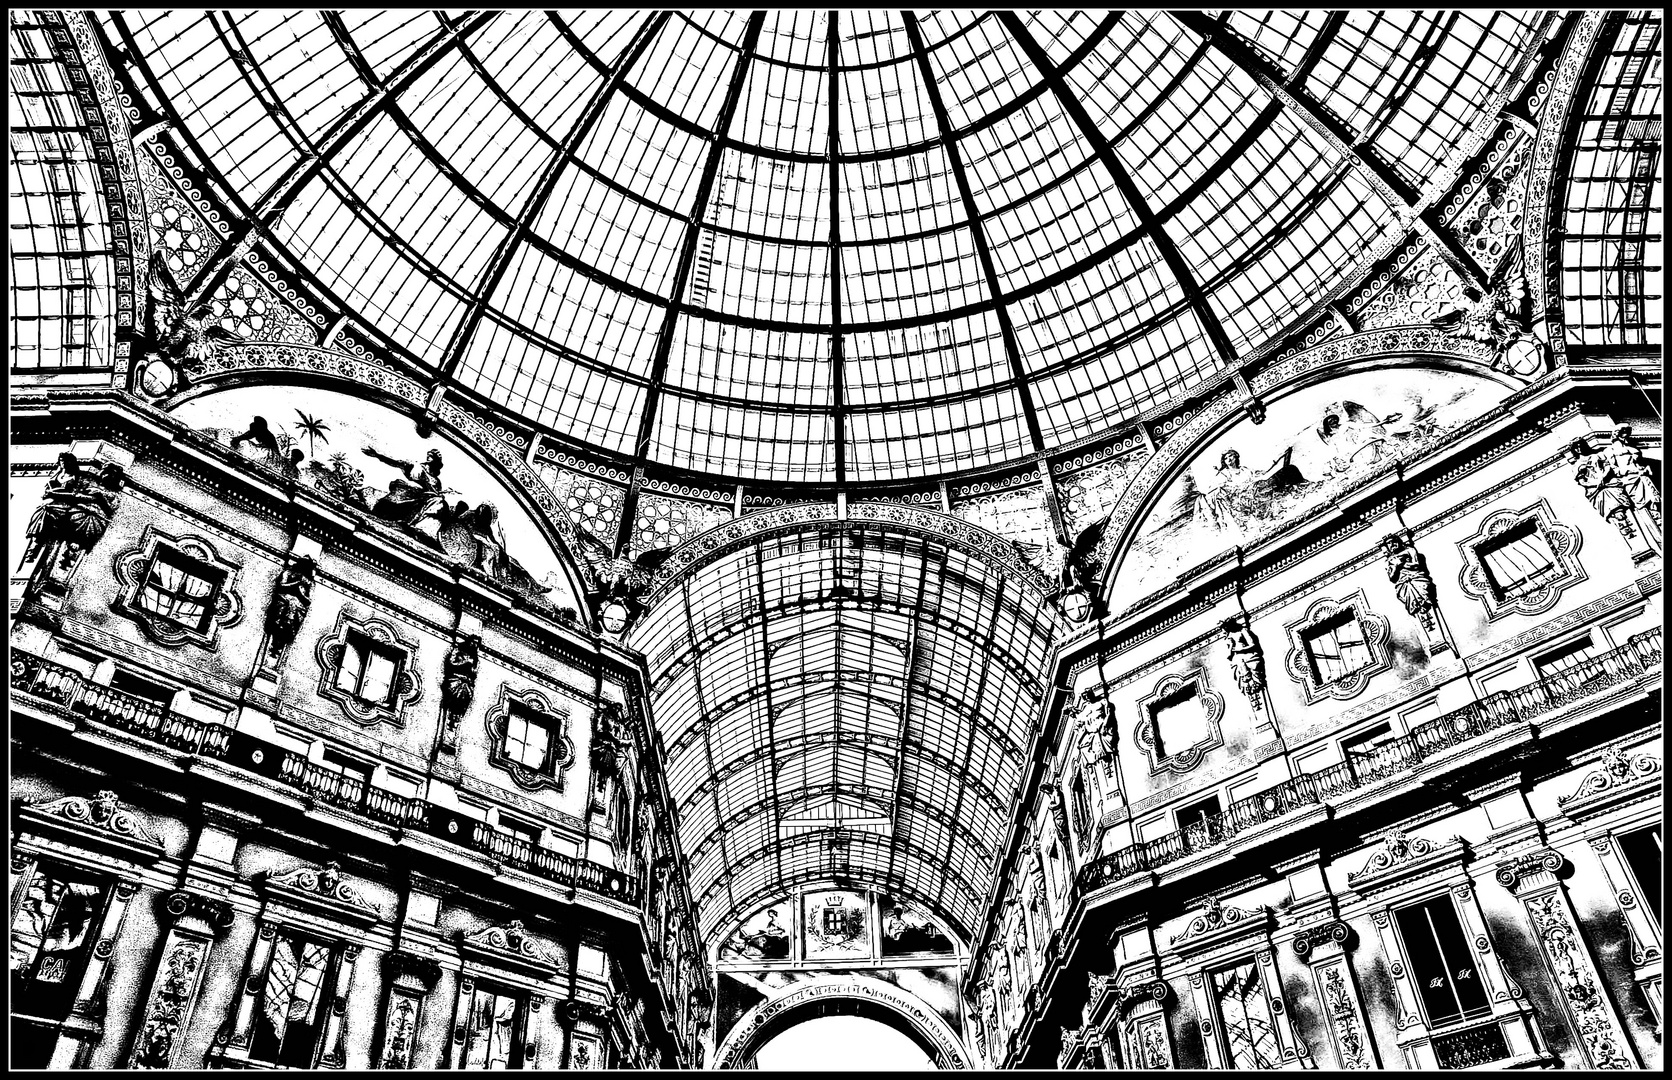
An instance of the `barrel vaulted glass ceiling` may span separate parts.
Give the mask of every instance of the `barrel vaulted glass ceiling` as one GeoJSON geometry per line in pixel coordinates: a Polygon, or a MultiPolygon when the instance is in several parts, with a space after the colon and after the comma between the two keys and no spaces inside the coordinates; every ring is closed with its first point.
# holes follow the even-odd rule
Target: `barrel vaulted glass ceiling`
{"type": "Polygon", "coordinates": [[[1215,375],[1267,342],[1338,284],[1386,234],[1404,230],[1421,193],[1529,48],[1536,12],[816,12],[268,12],[119,12],[106,21],[139,76],[261,227],[257,239],[399,360],[568,438],[631,460],[756,481],[856,482],[970,470],[1035,455],[1095,434],[1215,375]]]}
{"type": "Polygon", "coordinates": [[[1055,625],[1037,591],[950,543],[885,528],[830,522],[787,527],[724,548],[662,589],[629,639],[647,658],[654,712],[665,744],[667,781],[679,809],[680,839],[704,937],[710,939],[794,883],[849,879],[913,898],[939,913],[965,936],[980,924],[1003,837],[1018,799],[1055,625]]]}

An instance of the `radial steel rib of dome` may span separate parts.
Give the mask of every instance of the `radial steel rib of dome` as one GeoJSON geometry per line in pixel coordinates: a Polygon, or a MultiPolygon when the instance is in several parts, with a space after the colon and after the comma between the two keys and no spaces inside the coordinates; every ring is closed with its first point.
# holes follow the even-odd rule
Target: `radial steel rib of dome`
{"type": "Polygon", "coordinates": [[[1537,14],[1489,13],[830,12],[505,12],[456,17],[434,12],[122,12],[107,20],[144,86],[217,178],[241,218],[190,284],[200,296],[215,291],[238,254],[254,244],[373,346],[441,391],[507,410],[578,452],[624,465],[751,484],[867,485],[981,471],[1066,451],[1212,381],[1267,344],[1409,228],[1437,236],[1420,196],[1452,150],[1494,119],[1482,110],[1529,55],[1537,14]]]}

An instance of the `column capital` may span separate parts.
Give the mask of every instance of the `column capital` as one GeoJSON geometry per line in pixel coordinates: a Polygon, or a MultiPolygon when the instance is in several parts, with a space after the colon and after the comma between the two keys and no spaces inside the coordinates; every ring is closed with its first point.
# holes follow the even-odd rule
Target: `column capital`
{"type": "Polygon", "coordinates": [[[1568,861],[1561,853],[1551,848],[1541,848],[1499,863],[1496,868],[1495,877],[1500,884],[1518,893],[1539,885],[1553,884],[1568,861]]]}
{"type": "Polygon", "coordinates": [[[1354,936],[1351,927],[1343,920],[1332,920],[1327,922],[1300,929],[1292,941],[1292,947],[1299,957],[1306,959],[1315,951],[1332,945],[1344,950],[1348,948],[1354,936]]]}
{"type": "Polygon", "coordinates": [[[175,925],[190,920],[198,920],[217,936],[229,928],[233,920],[233,912],[230,904],[225,900],[185,890],[176,890],[163,895],[162,908],[165,919],[175,925]]]}

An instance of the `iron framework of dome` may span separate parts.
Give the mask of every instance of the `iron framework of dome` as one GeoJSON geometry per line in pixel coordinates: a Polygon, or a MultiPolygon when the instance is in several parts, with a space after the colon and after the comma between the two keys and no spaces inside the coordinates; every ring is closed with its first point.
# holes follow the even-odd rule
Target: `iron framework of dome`
{"type": "Polygon", "coordinates": [[[186,287],[212,293],[243,244],[260,248],[392,361],[443,391],[494,403],[575,448],[625,463],[748,482],[866,483],[977,471],[1061,451],[1233,372],[1362,277],[1380,254],[1413,230],[1455,246],[1427,223],[1447,159],[1495,116],[1499,92],[1528,57],[1534,13],[791,12],[787,13],[115,12],[102,18],[112,40],[240,214],[186,287]]]}

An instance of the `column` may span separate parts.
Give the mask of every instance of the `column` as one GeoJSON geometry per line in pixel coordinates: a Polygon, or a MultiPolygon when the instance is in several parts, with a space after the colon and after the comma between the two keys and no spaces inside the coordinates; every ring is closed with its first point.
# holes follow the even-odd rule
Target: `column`
{"type": "Polygon", "coordinates": [[[321,1068],[340,1069],[344,1067],[343,1033],[348,992],[352,984],[357,961],[361,953],[361,945],[340,941],[332,985],[334,990],[321,1044],[325,1048],[319,1063],[321,1068]]]}
{"type": "Polygon", "coordinates": [[[71,1069],[82,1065],[104,1028],[98,1019],[103,1016],[105,984],[108,974],[109,964],[126,910],[139,888],[138,882],[125,880],[116,882],[106,912],[95,932],[95,942],[80,983],[69,1021],[58,1038],[48,1069],[71,1069]]]}
{"type": "Polygon", "coordinates": [[[1498,864],[1497,881],[1512,891],[1524,905],[1544,962],[1558,992],[1557,999],[1567,1012],[1591,1069],[1640,1068],[1590,953],[1579,932],[1577,915],[1557,875],[1567,861],[1560,853],[1546,847],[1498,864]]]}
{"type": "Polygon", "coordinates": [[[178,1043],[191,1018],[206,961],[214,941],[231,925],[232,911],[227,902],[181,890],[167,894],[163,903],[164,919],[170,925],[163,942],[158,967],[147,996],[128,1066],[135,1069],[162,1069],[187,1066],[176,1060],[178,1043]]]}
{"type": "Polygon", "coordinates": [[[432,958],[402,951],[388,953],[384,962],[387,979],[387,987],[378,1053],[378,1069],[401,1070],[412,1068],[413,1045],[421,1018],[425,999],[440,977],[440,964],[432,958]]]}
{"type": "Polygon", "coordinates": [[[1301,930],[1293,940],[1294,951],[1309,967],[1340,1065],[1344,1069],[1355,1070],[1380,1068],[1367,1020],[1362,998],[1347,952],[1353,933],[1345,922],[1333,920],[1301,930]]]}
{"type": "Polygon", "coordinates": [[[276,929],[273,923],[264,919],[258,923],[257,937],[235,1007],[233,1025],[227,1040],[226,1056],[235,1059],[247,1059],[260,995],[262,990],[262,975],[275,948],[276,929]]]}

